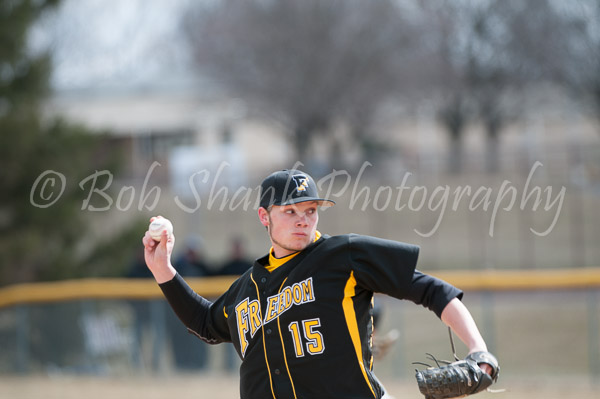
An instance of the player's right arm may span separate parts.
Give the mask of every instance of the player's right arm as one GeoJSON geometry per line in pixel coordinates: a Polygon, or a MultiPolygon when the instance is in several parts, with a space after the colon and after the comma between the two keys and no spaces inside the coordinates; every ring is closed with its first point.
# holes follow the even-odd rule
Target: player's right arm
{"type": "Polygon", "coordinates": [[[230,335],[224,310],[226,299],[226,293],[224,294],[214,302],[209,301],[198,294],[191,288],[178,273],[172,279],[159,285],[165,297],[178,317],[188,329],[192,333],[205,342],[213,344],[223,342],[230,341],[230,335]]]}
{"type": "Polygon", "coordinates": [[[198,295],[183,279],[172,265],[170,260],[175,241],[174,235],[163,231],[160,242],[155,241],[150,235],[147,230],[142,240],[144,247],[144,255],[147,266],[153,275],[168,302],[184,325],[197,336],[208,343],[218,343],[229,339],[225,321],[220,319],[219,311],[213,314],[213,303],[198,295]]]}

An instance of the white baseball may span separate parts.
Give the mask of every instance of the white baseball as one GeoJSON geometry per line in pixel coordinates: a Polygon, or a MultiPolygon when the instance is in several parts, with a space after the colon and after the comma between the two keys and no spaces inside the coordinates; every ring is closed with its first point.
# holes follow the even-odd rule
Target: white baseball
{"type": "Polygon", "coordinates": [[[173,226],[171,222],[167,219],[163,217],[159,216],[154,219],[150,224],[148,230],[152,238],[156,241],[160,241],[162,232],[166,229],[169,237],[173,234],[173,226]]]}

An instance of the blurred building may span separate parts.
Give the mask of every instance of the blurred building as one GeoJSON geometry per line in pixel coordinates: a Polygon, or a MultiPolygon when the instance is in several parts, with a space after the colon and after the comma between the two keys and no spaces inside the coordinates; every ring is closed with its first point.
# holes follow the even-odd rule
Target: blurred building
{"type": "Polygon", "coordinates": [[[153,162],[159,163],[152,172],[152,177],[163,184],[169,182],[175,187],[186,184],[190,174],[206,169],[215,174],[221,165],[222,171],[220,181],[236,185],[246,183],[246,176],[257,174],[286,163],[289,158],[289,151],[280,135],[269,124],[254,122],[243,100],[204,95],[202,88],[192,86],[176,88],[136,88],[104,90],[92,89],[56,92],[47,105],[46,112],[51,115],[61,115],[74,122],[79,123],[100,133],[107,133],[108,149],[112,146],[121,148],[127,154],[125,170],[125,175],[134,180],[145,178],[153,162]],[[270,149],[267,157],[260,149],[261,143],[269,143],[270,149]],[[222,164],[225,159],[228,165],[222,164]]]}

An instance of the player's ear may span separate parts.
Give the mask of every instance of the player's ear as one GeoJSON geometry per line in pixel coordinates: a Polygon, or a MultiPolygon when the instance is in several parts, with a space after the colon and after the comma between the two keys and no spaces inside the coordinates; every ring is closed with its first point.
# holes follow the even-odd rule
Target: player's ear
{"type": "Polygon", "coordinates": [[[258,212],[259,219],[262,225],[266,227],[268,227],[269,223],[268,211],[263,207],[259,207],[258,212]]]}

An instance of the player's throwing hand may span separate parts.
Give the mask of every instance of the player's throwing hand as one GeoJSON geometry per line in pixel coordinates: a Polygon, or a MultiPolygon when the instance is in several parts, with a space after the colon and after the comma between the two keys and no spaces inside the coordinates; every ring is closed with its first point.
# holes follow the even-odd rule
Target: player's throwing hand
{"type": "MultiPolygon", "coordinates": [[[[174,248],[175,238],[174,234],[170,233],[166,229],[161,233],[160,242],[153,239],[149,231],[146,231],[142,240],[144,247],[144,256],[147,266],[153,274],[155,278],[159,283],[171,280],[175,276],[176,272],[172,265],[170,260],[173,249],[174,248]]],[[[151,223],[157,218],[153,216],[150,220],[151,223]]]]}

